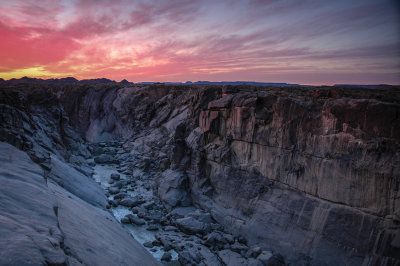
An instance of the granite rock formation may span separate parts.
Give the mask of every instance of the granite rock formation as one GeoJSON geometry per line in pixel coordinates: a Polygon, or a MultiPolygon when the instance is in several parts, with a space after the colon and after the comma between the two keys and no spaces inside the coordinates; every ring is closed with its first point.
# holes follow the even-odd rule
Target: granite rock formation
{"type": "MultiPolygon", "coordinates": [[[[279,265],[284,262],[299,265],[395,265],[400,263],[400,163],[400,92],[398,88],[371,89],[330,87],[312,88],[265,88],[246,86],[183,86],[115,84],[99,85],[25,85],[4,84],[0,92],[1,99],[0,140],[9,143],[29,155],[34,165],[40,165],[44,175],[34,171],[32,175],[45,177],[44,190],[54,196],[60,194],[59,204],[49,204],[67,212],[73,212],[80,204],[97,211],[92,215],[107,215],[101,212],[107,201],[91,179],[92,164],[125,162],[127,171],[134,176],[138,168],[151,174],[158,194],[174,221],[167,229],[193,235],[200,246],[179,251],[180,263],[209,265],[228,264],[258,265],[272,263],[279,265]],[[110,152],[98,151],[89,143],[113,143],[117,139],[122,145],[110,145],[110,152]],[[192,211],[193,206],[202,210],[201,214],[192,211]],[[124,149],[123,156],[114,156],[124,149]],[[82,184],[88,185],[87,191],[82,189],[82,184]],[[73,202],[69,203],[68,194],[73,202]]],[[[41,255],[62,261],[65,256],[72,261],[85,255],[71,242],[64,240],[69,252],[56,249],[53,253],[41,255]]],[[[174,246],[180,233],[174,235],[164,232],[159,235],[159,242],[174,246]]],[[[86,232],[76,232],[73,221],[68,221],[62,231],[73,239],[86,232]]],[[[107,224],[103,222],[87,233],[91,235],[107,224]]],[[[118,195],[121,188],[113,185],[109,192],[118,195]]],[[[129,243],[143,258],[147,258],[135,244],[129,243]]],[[[47,222],[54,227],[54,217],[47,222]]],[[[94,252],[102,249],[93,244],[94,252]]],[[[11,228],[7,234],[13,235],[11,228]]]]}
{"type": "MultiPolygon", "coordinates": [[[[398,103],[381,102],[375,99],[327,99],[309,102],[296,98],[273,95],[267,92],[229,94],[208,104],[208,108],[201,112],[199,125],[203,136],[203,145],[205,157],[204,168],[209,169],[205,176],[213,187],[212,202],[203,206],[210,209],[220,223],[238,228],[250,241],[286,255],[288,260],[296,260],[302,255],[316,264],[374,264],[399,259],[396,254],[399,250],[397,240],[399,232],[397,226],[400,220],[399,181],[399,150],[400,128],[398,103]]],[[[197,195],[199,204],[206,201],[200,200],[204,195],[197,195]]]]}
{"type": "Polygon", "coordinates": [[[26,94],[24,90],[15,90],[1,89],[0,148],[0,248],[0,265],[160,265],[135,239],[134,240],[106,209],[106,197],[104,191],[90,176],[92,171],[85,159],[91,156],[82,138],[69,126],[61,105],[57,104],[56,96],[45,90],[31,91],[29,85],[26,94]]]}

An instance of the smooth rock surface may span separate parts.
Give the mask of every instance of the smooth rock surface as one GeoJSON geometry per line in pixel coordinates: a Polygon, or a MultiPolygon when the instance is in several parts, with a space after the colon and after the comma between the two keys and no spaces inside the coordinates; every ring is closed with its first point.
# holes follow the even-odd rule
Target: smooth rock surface
{"type": "Polygon", "coordinates": [[[68,258],[61,246],[64,240],[63,234],[58,226],[58,219],[56,212],[58,207],[56,199],[52,191],[49,190],[43,177],[44,171],[37,165],[31,161],[27,154],[4,142],[0,142],[0,237],[0,265],[44,265],[48,263],[66,263],[68,258]]]}
{"type": "Polygon", "coordinates": [[[105,208],[106,204],[106,198],[104,194],[104,190],[92,179],[82,174],[70,166],[58,159],[55,155],[51,155],[51,170],[49,174],[48,173],[48,178],[51,179],[64,188],[73,194],[79,197],[85,201],[90,203],[96,206],[105,208]]]}
{"type": "Polygon", "coordinates": [[[6,143],[0,142],[0,180],[1,184],[0,213],[0,246],[0,265],[60,265],[64,264],[79,265],[133,265],[160,265],[157,261],[121,227],[109,213],[91,204],[72,194],[49,179],[46,184],[44,177],[44,171],[32,161],[27,154],[6,143]]]}

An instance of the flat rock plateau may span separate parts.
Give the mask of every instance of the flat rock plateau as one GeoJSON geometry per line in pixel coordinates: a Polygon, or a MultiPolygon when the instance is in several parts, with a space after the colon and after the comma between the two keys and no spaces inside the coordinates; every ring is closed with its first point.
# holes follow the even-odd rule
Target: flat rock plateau
{"type": "Polygon", "coordinates": [[[2,82],[0,91],[0,265],[322,265],[400,265],[400,88],[387,86],[382,88],[300,87],[269,87],[201,85],[140,85],[120,83],[104,84],[72,84],[64,83],[35,84],[22,82],[2,82]]]}

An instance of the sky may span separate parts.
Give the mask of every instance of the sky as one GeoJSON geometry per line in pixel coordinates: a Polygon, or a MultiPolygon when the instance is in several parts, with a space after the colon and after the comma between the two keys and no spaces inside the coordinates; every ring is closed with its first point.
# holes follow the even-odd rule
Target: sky
{"type": "Polygon", "coordinates": [[[118,81],[125,79],[133,82],[150,81],[179,82],[204,80],[215,81],[239,81],[280,82],[307,84],[400,84],[400,2],[396,0],[259,0],[114,0],[0,0],[0,78],[8,79],[26,76],[41,78],[58,78],[72,76],[78,79],[98,78],[103,77],[118,81]]]}

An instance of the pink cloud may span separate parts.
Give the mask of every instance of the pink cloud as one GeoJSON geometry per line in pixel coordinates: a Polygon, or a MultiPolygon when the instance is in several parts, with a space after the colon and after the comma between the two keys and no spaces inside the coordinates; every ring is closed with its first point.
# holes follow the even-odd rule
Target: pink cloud
{"type": "Polygon", "coordinates": [[[373,0],[364,3],[350,4],[342,0],[335,4],[327,1],[302,1],[294,3],[290,1],[187,1],[183,0],[165,1],[158,0],[144,1],[113,0],[50,1],[17,0],[0,2],[0,59],[0,72],[10,72],[14,70],[39,66],[51,73],[73,73],[77,78],[102,77],[117,79],[127,78],[153,80],[228,79],[293,82],[307,78],[316,82],[324,78],[330,82],[336,77],[346,80],[359,80],[359,73],[369,73],[367,78],[374,77],[376,81],[393,80],[394,73],[400,73],[399,66],[393,58],[399,58],[399,38],[393,37],[395,30],[392,23],[394,16],[390,14],[390,5],[373,0]]]}
{"type": "Polygon", "coordinates": [[[64,59],[70,52],[79,48],[80,44],[69,38],[53,32],[45,33],[45,30],[28,28],[10,28],[0,22],[0,36],[2,36],[2,40],[0,43],[0,52],[1,64],[11,69],[15,69],[40,65],[44,65],[64,59]],[[40,34],[40,37],[34,37],[35,34],[40,34]]]}

